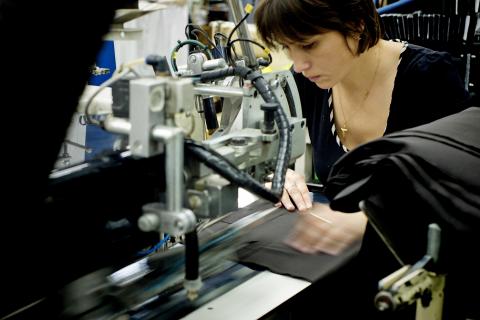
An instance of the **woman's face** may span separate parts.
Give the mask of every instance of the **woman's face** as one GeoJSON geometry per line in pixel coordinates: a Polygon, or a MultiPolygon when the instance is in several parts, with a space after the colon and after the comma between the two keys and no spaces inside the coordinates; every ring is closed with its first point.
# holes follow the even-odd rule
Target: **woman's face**
{"type": "Polygon", "coordinates": [[[303,75],[322,89],[328,89],[333,87],[347,75],[355,61],[357,57],[355,53],[358,45],[358,41],[350,37],[346,37],[337,31],[330,31],[308,38],[304,43],[296,43],[290,42],[282,43],[294,65],[294,71],[303,75]]]}

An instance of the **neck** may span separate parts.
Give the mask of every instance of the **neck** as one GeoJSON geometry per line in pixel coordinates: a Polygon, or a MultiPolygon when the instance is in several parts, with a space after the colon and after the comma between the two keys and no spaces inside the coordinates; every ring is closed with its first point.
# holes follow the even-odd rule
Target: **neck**
{"type": "Polygon", "coordinates": [[[350,71],[337,85],[343,90],[350,92],[357,92],[359,93],[369,91],[372,84],[371,79],[375,78],[375,73],[378,72],[378,64],[381,58],[381,52],[382,40],[380,40],[374,47],[370,48],[359,56],[356,59],[350,71]]]}

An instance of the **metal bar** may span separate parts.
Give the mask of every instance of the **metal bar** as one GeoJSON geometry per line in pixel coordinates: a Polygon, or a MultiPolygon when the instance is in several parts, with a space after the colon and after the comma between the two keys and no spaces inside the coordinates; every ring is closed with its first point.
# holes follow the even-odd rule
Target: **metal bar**
{"type": "Polygon", "coordinates": [[[172,212],[179,212],[183,209],[182,202],[182,195],[184,194],[183,185],[184,148],[184,143],[183,130],[179,128],[160,126],[155,126],[152,131],[152,135],[153,139],[163,142],[166,147],[165,169],[166,171],[166,181],[168,181],[168,186],[166,192],[167,211],[172,212]]]}
{"type": "Polygon", "coordinates": [[[131,131],[132,126],[130,122],[127,120],[122,118],[118,118],[112,116],[108,117],[107,117],[103,123],[104,128],[108,131],[114,133],[128,135],[131,131]]]}
{"type": "Polygon", "coordinates": [[[243,89],[239,88],[235,88],[218,86],[195,86],[193,90],[193,93],[197,95],[213,96],[228,97],[243,97],[244,93],[243,89]]]}

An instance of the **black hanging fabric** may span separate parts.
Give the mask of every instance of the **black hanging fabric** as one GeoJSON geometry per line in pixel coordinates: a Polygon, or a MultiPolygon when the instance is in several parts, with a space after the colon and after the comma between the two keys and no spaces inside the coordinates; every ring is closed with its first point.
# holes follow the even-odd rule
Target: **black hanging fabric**
{"type": "MultiPolygon", "coordinates": [[[[326,184],[326,194],[330,198],[332,209],[347,212],[359,212],[359,202],[364,201],[368,209],[369,221],[379,228],[381,232],[404,263],[413,264],[426,253],[427,233],[428,224],[435,222],[440,225],[442,232],[439,263],[436,271],[447,272],[447,293],[446,308],[456,315],[480,314],[477,298],[476,289],[480,282],[478,272],[480,265],[476,256],[480,242],[480,109],[473,107],[466,110],[431,123],[388,135],[363,145],[351,151],[337,161],[331,171],[326,184]]],[[[367,240],[363,245],[362,252],[368,252],[368,256],[375,259],[375,254],[371,252],[376,246],[370,246],[367,240]]],[[[378,280],[394,270],[383,270],[379,269],[378,280]]],[[[372,238],[367,234],[366,239],[372,238]]]]}

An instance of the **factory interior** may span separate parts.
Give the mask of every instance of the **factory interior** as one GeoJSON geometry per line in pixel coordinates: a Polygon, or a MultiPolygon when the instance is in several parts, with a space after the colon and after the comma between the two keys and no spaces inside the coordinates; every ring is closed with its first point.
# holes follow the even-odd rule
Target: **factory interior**
{"type": "Polygon", "coordinates": [[[480,319],[480,268],[475,252],[480,240],[480,0],[102,0],[62,1],[0,0],[0,60],[3,77],[0,93],[6,122],[2,127],[5,144],[0,239],[0,320],[39,319],[92,320],[145,320],[149,319],[226,320],[358,319],[455,320],[480,319]]]}

